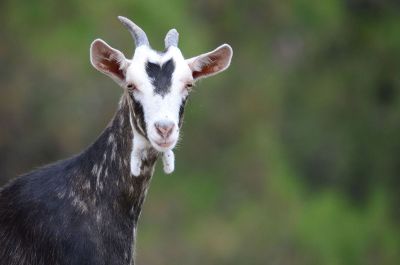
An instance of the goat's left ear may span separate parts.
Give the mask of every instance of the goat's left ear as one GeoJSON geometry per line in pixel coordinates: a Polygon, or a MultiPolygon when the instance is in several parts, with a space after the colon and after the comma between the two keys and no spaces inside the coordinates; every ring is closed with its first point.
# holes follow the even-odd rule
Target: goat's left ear
{"type": "Polygon", "coordinates": [[[90,47],[90,59],[91,63],[96,69],[105,74],[109,76],[116,82],[121,86],[126,86],[126,71],[130,63],[130,61],[126,59],[123,53],[109,46],[107,43],[100,39],[95,39],[97,40],[93,41],[90,47]]]}
{"type": "Polygon", "coordinates": [[[192,72],[192,75],[195,80],[206,77],[214,75],[225,70],[229,67],[233,53],[231,46],[227,44],[224,44],[212,51],[186,60],[192,72]]]}

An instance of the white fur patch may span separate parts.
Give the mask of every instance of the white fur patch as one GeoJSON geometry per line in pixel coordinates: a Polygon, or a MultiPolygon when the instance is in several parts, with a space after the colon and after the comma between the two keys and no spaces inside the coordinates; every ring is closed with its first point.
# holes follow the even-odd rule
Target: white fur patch
{"type": "Polygon", "coordinates": [[[172,150],[167,150],[169,151],[164,152],[162,158],[163,164],[163,168],[165,173],[168,174],[172,173],[174,171],[175,163],[175,158],[174,154],[172,150]]]}
{"type": "Polygon", "coordinates": [[[140,130],[146,131],[149,140],[153,147],[161,153],[174,148],[179,138],[179,113],[182,102],[187,97],[187,91],[185,87],[187,83],[191,83],[193,78],[189,67],[179,49],[175,47],[170,47],[167,52],[162,54],[156,52],[150,48],[145,46],[141,46],[136,49],[135,54],[127,70],[126,75],[127,82],[134,84],[137,90],[133,92],[135,99],[142,105],[144,112],[144,119],[146,124],[146,128],[140,128],[140,130]],[[146,66],[148,62],[162,65],[172,58],[176,67],[175,68],[171,80],[171,84],[170,91],[164,95],[154,94],[154,86],[146,71],[146,66]],[[168,139],[163,139],[157,131],[155,124],[160,121],[167,121],[174,124],[174,128],[168,139]],[[161,146],[166,140],[172,144],[167,148],[161,146]]]}
{"type": "Polygon", "coordinates": [[[131,113],[130,114],[130,120],[131,126],[133,133],[132,147],[131,156],[130,162],[131,174],[136,177],[140,175],[141,171],[142,158],[143,159],[145,159],[147,155],[147,150],[150,146],[150,143],[141,135],[137,132],[133,124],[131,113]]]}

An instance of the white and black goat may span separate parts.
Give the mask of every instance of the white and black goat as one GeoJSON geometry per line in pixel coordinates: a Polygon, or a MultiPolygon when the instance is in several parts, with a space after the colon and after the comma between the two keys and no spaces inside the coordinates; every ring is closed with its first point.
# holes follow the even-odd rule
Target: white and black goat
{"type": "Polygon", "coordinates": [[[174,28],[168,32],[165,39],[165,51],[159,52],[152,49],[144,31],[127,18],[119,17],[120,21],[127,27],[135,42],[136,47],[133,59],[126,59],[122,53],[98,38],[90,46],[90,61],[96,69],[109,76],[121,86],[124,92],[115,116],[97,140],[83,152],[66,160],[60,161],[19,177],[12,181],[0,190],[0,265],[134,265],[134,249],[137,223],[157,158],[162,155],[165,170],[168,174],[174,170],[174,155],[172,151],[178,140],[186,100],[195,81],[222,71],[229,66],[232,55],[231,47],[225,44],[212,51],[190,59],[185,59],[178,47],[178,33],[174,28]]]}

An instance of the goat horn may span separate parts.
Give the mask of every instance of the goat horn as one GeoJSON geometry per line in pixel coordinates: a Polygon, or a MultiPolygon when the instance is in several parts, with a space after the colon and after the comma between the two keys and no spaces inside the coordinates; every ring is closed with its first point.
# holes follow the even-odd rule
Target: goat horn
{"type": "Polygon", "coordinates": [[[135,42],[136,47],[138,47],[144,45],[149,46],[149,42],[146,34],[142,29],[130,20],[127,18],[122,16],[118,16],[118,18],[127,29],[128,29],[132,36],[135,42]]]}
{"type": "Polygon", "coordinates": [[[165,40],[165,48],[167,49],[171,46],[177,47],[178,45],[179,38],[179,34],[176,29],[170,29],[166,35],[165,40]]]}

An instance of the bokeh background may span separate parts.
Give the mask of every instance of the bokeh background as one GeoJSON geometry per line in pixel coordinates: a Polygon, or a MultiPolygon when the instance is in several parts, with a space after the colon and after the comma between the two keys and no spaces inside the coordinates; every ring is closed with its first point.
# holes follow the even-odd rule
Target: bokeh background
{"type": "Polygon", "coordinates": [[[130,57],[133,51],[133,40],[116,18],[118,14],[130,17],[147,32],[153,47],[162,50],[165,32],[175,26],[180,33],[180,48],[189,57],[211,50],[225,42],[233,45],[234,57],[230,69],[220,75],[200,82],[193,93],[186,111],[183,140],[176,152],[176,170],[173,175],[166,176],[158,165],[140,222],[138,236],[137,263],[153,265],[176,264],[196,265],[203,264],[286,264],[304,265],[375,264],[400,264],[400,2],[387,0],[301,0],[285,1],[251,0],[199,0],[189,1],[123,0],[107,1],[1,0],[0,9],[0,185],[6,183],[9,179],[46,163],[66,157],[78,152],[91,143],[107,124],[117,107],[121,90],[112,80],[94,70],[89,62],[89,44],[98,36],[130,57]]]}

